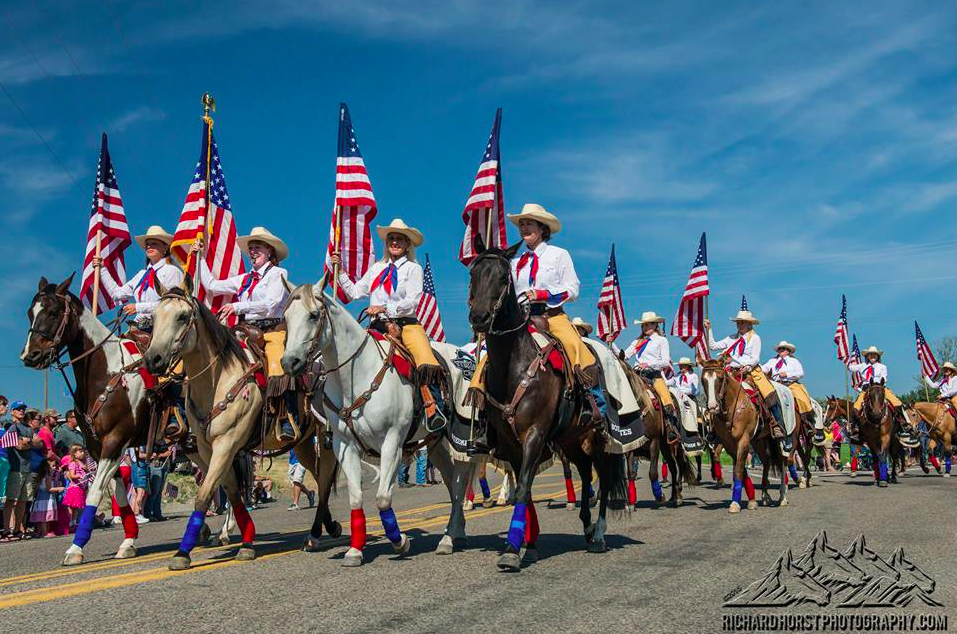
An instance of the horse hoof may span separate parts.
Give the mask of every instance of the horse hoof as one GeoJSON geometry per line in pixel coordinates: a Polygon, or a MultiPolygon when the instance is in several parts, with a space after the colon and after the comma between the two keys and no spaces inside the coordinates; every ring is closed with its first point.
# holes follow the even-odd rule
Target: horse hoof
{"type": "Polygon", "coordinates": [[[538,551],[536,547],[527,547],[524,549],[523,560],[528,563],[534,563],[539,560],[539,556],[538,551]]]}
{"type": "Polygon", "coordinates": [[[503,572],[519,572],[521,564],[521,559],[518,553],[505,552],[500,556],[496,564],[498,569],[503,572]]]}
{"type": "Polygon", "coordinates": [[[473,502],[469,500],[466,500],[463,504],[463,509],[464,511],[468,511],[473,510],[474,506],[473,502]]]}
{"type": "Polygon", "coordinates": [[[748,504],[747,505],[748,510],[754,510],[758,508],[758,504],[756,500],[749,500],[748,504]]]}
{"type": "Polygon", "coordinates": [[[118,550],[115,556],[115,559],[125,559],[134,558],[138,555],[135,547],[131,545],[125,548],[122,548],[118,550]]]}
{"type": "Polygon", "coordinates": [[[243,561],[251,561],[256,559],[256,552],[252,546],[244,546],[239,548],[236,555],[236,560],[243,561]]]}
{"type": "Polygon", "coordinates": [[[766,507],[767,507],[771,506],[772,502],[770,496],[762,496],[761,504],[766,507]]]}
{"type": "Polygon", "coordinates": [[[83,563],[84,557],[82,553],[67,553],[62,562],[62,566],[73,566],[78,565],[83,563]]]}
{"type": "Polygon", "coordinates": [[[877,484],[878,487],[884,488],[888,486],[888,483],[885,481],[878,481],[877,484]]]}
{"type": "Polygon", "coordinates": [[[605,553],[608,549],[604,539],[599,539],[601,540],[589,541],[587,544],[587,552],[592,553],[605,553]]]}
{"type": "Polygon", "coordinates": [[[576,503],[574,502],[566,502],[565,508],[568,509],[572,510],[576,508],[576,503]]]}
{"type": "Polygon", "coordinates": [[[673,499],[669,501],[669,506],[676,509],[680,507],[681,501],[677,499],[673,499]]]}
{"type": "Polygon", "coordinates": [[[944,476],[943,477],[947,478],[951,477],[951,475],[950,473],[946,473],[942,475],[944,476]]]}
{"type": "Polygon", "coordinates": [[[434,554],[439,555],[450,555],[454,552],[453,541],[448,535],[444,535],[441,539],[434,552],[434,554]]]}
{"type": "Polygon", "coordinates": [[[362,551],[351,547],[344,557],[342,565],[345,567],[358,567],[362,565],[363,561],[362,551]]]}
{"type": "Polygon", "coordinates": [[[853,471],[850,473],[850,477],[855,478],[856,478],[857,474],[855,471],[853,471]]]}
{"type": "Polygon", "coordinates": [[[201,529],[199,534],[198,543],[207,543],[210,539],[212,535],[212,532],[208,524],[204,523],[201,529]]]}
{"type": "Polygon", "coordinates": [[[807,485],[803,479],[801,479],[798,484],[798,488],[800,489],[804,489],[807,488],[807,485]]]}
{"type": "Polygon", "coordinates": [[[302,552],[318,552],[320,549],[320,540],[310,535],[304,540],[302,548],[302,552]]]}
{"type": "Polygon", "coordinates": [[[402,534],[399,544],[393,544],[393,548],[395,553],[402,556],[406,555],[410,552],[411,548],[411,540],[404,534],[402,534]]]}
{"type": "Polygon", "coordinates": [[[341,523],[337,521],[333,521],[327,530],[330,537],[334,539],[341,537],[342,533],[342,527],[341,523]]]}
{"type": "Polygon", "coordinates": [[[168,565],[169,570],[177,571],[188,570],[190,567],[191,561],[189,555],[177,555],[172,557],[168,565]]]}
{"type": "Polygon", "coordinates": [[[217,544],[221,546],[228,546],[230,543],[230,539],[228,535],[224,536],[220,535],[220,536],[213,540],[214,544],[217,544]]]}
{"type": "Polygon", "coordinates": [[[656,498],[654,504],[655,508],[660,508],[664,502],[664,498],[656,498]]]}
{"type": "Polygon", "coordinates": [[[735,502],[732,502],[729,507],[729,513],[733,514],[737,514],[741,511],[741,507],[739,503],[735,502]]]}
{"type": "Polygon", "coordinates": [[[780,507],[784,507],[788,506],[788,501],[785,497],[785,499],[780,500],[778,506],[780,507]]]}

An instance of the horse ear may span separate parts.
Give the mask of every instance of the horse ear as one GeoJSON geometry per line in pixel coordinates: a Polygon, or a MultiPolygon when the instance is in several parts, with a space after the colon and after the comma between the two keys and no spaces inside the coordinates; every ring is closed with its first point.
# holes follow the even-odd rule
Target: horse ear
{"type": "Polygon", "coordinates": [[[286,288],[287,292],[291,294],[295,290],[295,286],[284,276],[281,277],[284,287],[286,288]]]}
{"type": "Polygon", "coordinates": [[[68,278],[59,284],[56,289],[57,293],[61,295],[68,291],[72,283],[73,279],[75,275],[75,271],[73,271],[68,278]]]}
{"type": "Polygon", "coordinates": [[[192,295],[194,290],[194,281],[192,275],[186,275],[183,279],[183,283],[182,287],[186,295],[192,295]]]}
{"type": "Polygon", "coordinates": [[[158,274],[155,278],[155,290],[158,295],[162,296],[166,294],[167,290],[160,280],[158,274]]]}
{"type": "Polygon", "coordinates": [[[473,239],[473,247],[474,251],[478,254],[484,253],[487,249],[483,239],[480,233],[476,233],[473,239]]]}
{"type": "Polygon", "coordinates": [[[41,292],[50,284],[48,280],[43,276],[41,276],[41,277],[38,284],[38,291],[41,292]]]}
{"type": "Polygon", "coordinates": [[[324,271],[322,275],[319,279],[314,285],[317,288],[322,292],[325,288],[328,283],[328,277],[327,272],[324,271]]]}
{"type": "Polygon", "coordinates": [[[520,240],[519,241],[505,250],[504,255],[509,259],[514,258],[524,241],[520,240]]]}

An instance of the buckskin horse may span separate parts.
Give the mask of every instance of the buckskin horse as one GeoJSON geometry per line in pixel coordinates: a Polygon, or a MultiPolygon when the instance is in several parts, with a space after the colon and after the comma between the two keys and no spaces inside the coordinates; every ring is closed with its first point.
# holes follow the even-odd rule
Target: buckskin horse
{"type": "Polygon", "coordinates": [[[600,495],[598,520],[592,524],[590,504],[581,503],[580,515],[589,552],[605,552],[606,513],[610,502],[624,506],[627,499],[627,479],[622,456],[604,453],[602,432],[592,423],[590,414],[581,415],[583,400],[580,389],[571,384],[549,359],[554,343],[540,349],[529,330],[529,318],[517,301],[509,263],[522,243],[504,249],[487,249],[478,238],[475,249],[479,254],[470,265],[469,320],[474,332],[486,335],[487,349],[484,408],[488,426],[489,445],[495,458],[508,463],[516,476],[516,499],[504,550],[496,564],[501,571],[519,571],[521,566],[523,541],[526,555],[533,559],[537,556],[538,521],[531,493],[534,478],[540,465],[551,456],[550,446],[556,446],[578,469],[583,493],[590,490],[593,465],[598,472],[600,495]]]}
{"type": "MultiPolygon", "coordinates": [[[[343,307],[321,290],[324,286],[324,278],[315,285],[307,284],[292,288],[284,310],[287,327],[286,349],[281,362],[285,372],[295,377],[303,374],[314,359],[321,354],[325,370],[317,377],[318,387],[312,391],[312,409],[325,411],[333,434],[333,448],[347,481],[351,510],[351,529],[350,546],[342,565],[353,567],[361,565],[366,541],[366,521],[362,506],[362,457],[380,460],[380,470],[376,500],[382,525],[396,553],[406,555],[411,549],[410,539],[400,530],[392,505],[396,474],[409,433],[419,414],[412,385],[394,367],[394,344],[378,340],[343,307]]],[[[466,542],[465,519],[462,507],[470,465],[467,461],[454,461],[441,434],[413,434],[413,447],[426,446],[431,460],[440,471],[451,498],[451,512],[445,534],[437,546],[436,554],[448,554],[466,542]]],[[[328,503],[328,490],[320,490],[320,507],[328,503]]],[[[318,537],[314,529],[310,537],[318,537]]]]}
{"type": "MultiPolygon", "coordinates": [[[[184,288],[167,289],[157,286],[161,299],[154,312],[154,335],[143,357],[148,370],[156,374],[165,373],[181,359],[186,373],[186,415],[197,444],[197,461],[205,475],[194,502],[194,507],[179,547],[169,563],[170,569],[181,570],[191,566],[190,553],[199,540],[204,517],[217,486],[223,485],[242,536],[242,544],[236,556],[238,560],[254,560],[255,528],[241,493],[240,470],[237,458],[238,451],[259,445],[262,437],[263,411],[265,381],[261,365],[245,350],[229,328],[219,322],[207,307],[192,296],[192,278],[186,277],[184,288]]],[[[317,463],[310,434],[304,434],[296,448],[304,467],[310,467],[320,487],[330,482],[335,473],[335,462],[327,451],[317,463]]],[[[332,534],[341,530],[327,513],[320,516],[332,534]]]]}
{"type": "MultiPolygon", "coordinates": [[[[940,446],[946,463],[950,466],[952,459],[953,446],[955,441],[955,420],[946,403],[939,402],[916,402],[913,407],[918,416],[926,423],[928,437],[931,442],[940,446]]],[[[921,451],[921,467],[927,472],[925,461],[924,452],[921,451]]],[[[936,463],[936,459],[933,455],[934,446],[928,446],[932,462],[936,463]]],[[[943,476],[950,477],[950,473],[948,470],[943,476]]],[[[939,463],[934,465],[940,471],[939,463]]]]}
{"type": "Polygon", "coordinates": [[[753,447],[762,462],[762,500],[766,506],[770,504],[770,496],[767,490],[769,472],[781,475],[778,506],[787,506],[787,486],[784,479],[785,458],[778,442],[771,438],[768,424],[759,426],[760,413],[758,407],[752,402],[739,379],[728,372],[721,361],[716,359],[708,359],[700,362],[702,369],[701,381],[706,397],[708,417],[715,432],[733,460],[733,480],[732,499],[729,509],[731,513],[739,513],[742,487],[746,488],[749,499],[748,509],[756,508],[753,485],[746,471],[749,447],[753,447]]]}

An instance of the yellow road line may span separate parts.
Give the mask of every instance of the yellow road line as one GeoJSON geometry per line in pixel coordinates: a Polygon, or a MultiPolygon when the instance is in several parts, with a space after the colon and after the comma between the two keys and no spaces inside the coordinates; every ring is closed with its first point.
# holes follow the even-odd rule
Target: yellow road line
{"type": "MultiPolygon", "coordinates": [[[[178,575],[228,567],[246,562],[232,558],[222,561],[208,560],[195,563],[187,571],[172,571],[165,567],[109,576],[104,578],[69,583],[57,586],[47,587],[0,596],[0,610],[40,603],[126,586],[166,579],[178,575]]],[[[410,524],[404,530],[427,528],[443,525],[448,517],[438,517],[410,524]]],[[[506,506],[489,508],[467,514],[467,519],[475,519],[490,515],[502,513],[511,508],[506,506]]],[[[298,548],[266,554],[257,557],[257,562],[300,552],[298,548]]],[[[539,495],[539,501],[543,502],[564,492],[564,488],[539,495]]],[[[341,538],[329,543],[331,547],[345,542],[345,538],[341,538]]],[[[380,529],[369,534],[373,537],[381,537],[384,532],[380,529]]]]}

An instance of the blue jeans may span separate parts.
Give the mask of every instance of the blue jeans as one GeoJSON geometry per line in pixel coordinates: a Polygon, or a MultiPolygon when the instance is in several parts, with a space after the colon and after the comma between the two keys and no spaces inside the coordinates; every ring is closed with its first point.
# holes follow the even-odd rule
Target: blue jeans
{"type": "Polygon", "coordinates": [[[416,474],[416,484],[422,485],[426,483],[427,452],[424,448],[416,452],[415,456],[416,474]]]}
{"type": "Polygon", "coordinates": [[[165,490],[165,485],[168,473],[168,469],[164,466],[149,466],[149,492],[144,504],[143,515],[149,518],[158,518],[162,517],[162,500],[165,490]]]}

